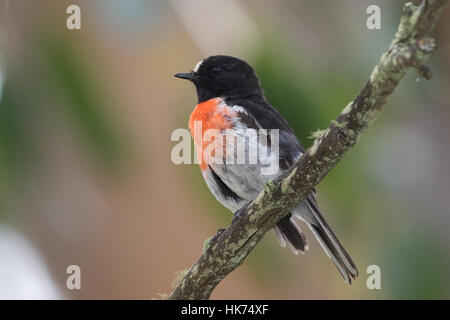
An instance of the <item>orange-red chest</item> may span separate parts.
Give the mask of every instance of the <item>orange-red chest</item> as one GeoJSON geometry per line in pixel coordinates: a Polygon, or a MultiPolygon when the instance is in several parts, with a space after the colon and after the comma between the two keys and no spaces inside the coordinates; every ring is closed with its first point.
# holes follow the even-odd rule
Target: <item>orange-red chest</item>
{"type": "Polygon", "coordinates": [[[205,141],[203,137],[206,131],[210,129],[215,129],[221,132],[233,128],[233,121],[230,119],[238,114],[231,108],[226,105],[221,98],[214,98],[198,104],[197,104],[190,116],[189,125],[190,132],[194,139],[198,155],[201,155],[200,167],[203,171],[207,167],[207,163],[203,159],[203,150],[213,141],[205,141]]]}

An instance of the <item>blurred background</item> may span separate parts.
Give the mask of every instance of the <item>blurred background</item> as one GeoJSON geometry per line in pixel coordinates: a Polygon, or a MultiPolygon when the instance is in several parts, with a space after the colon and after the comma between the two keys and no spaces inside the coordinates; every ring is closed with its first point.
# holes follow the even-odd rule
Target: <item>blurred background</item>
{"type": "MultiPolygon", "coordinates": [[[[307,147],[311,144],[310,133],[326,126],[361,90],[382,53],[387,49],[398,24],[403,1],[231,0],[224,1],[144,0],[36,1],[0,0],[0,298],[75,299],[131,298],[156,300],[171,292],[176,272],[189,268],[199,256],[205,239],[230,223],[232,215],[211,196],[196,165],[175,165],[170,160],[172,130],[185,127],[197,99],[192,85],[174,78],[172,74],[191,70],[200,59],[215,54],[235,55],[250,62],[260,77],[269,102],[281,112],[307,147]],[[366,29],[366,8],[374,3],[381,7],[381,30],[366,29]],[[66,289],[66,267],[75,264],[81,267],[81,290],[66,289]],[[77,3],[81,9],[81,30],[66,29],[67,7],[77,3]]],[[[217,299],[380,299],[450,298],[450,147],[450,37],[450,9],[435,30],[439,48],[429,61],[435,77],[427,82],[411,72],[394,93],[381,117],[318,187],[319,201],[325,216],[359,267],[360,276],[349,288],[309,232],[310,251],[299,257],[280,247],[271,231],[246,260],[245,264],[221,282],[211,297],[217,299]],[[381,290],[367,290],[367,266],[378,265],[381,269],[381,290]]]]}

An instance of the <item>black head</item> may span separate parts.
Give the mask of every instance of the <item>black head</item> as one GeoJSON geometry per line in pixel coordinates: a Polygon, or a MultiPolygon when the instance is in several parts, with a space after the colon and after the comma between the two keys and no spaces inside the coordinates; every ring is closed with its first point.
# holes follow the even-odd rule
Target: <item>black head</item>
{"type": "Polygon", "coordinates": [[[199,103],[216,97],[228,98],[233,97],[239,97],[243,98],[252,97],[259,97],[263,98],[263,93],[259,81],[252,67],[243,60],[230,56],[216,55],[218,56],[211,56],[199,62],[194,69],[194,70],[188,73],[180,73],[175,75],[175,77],[192,81],[196,87],[199,103]]]}

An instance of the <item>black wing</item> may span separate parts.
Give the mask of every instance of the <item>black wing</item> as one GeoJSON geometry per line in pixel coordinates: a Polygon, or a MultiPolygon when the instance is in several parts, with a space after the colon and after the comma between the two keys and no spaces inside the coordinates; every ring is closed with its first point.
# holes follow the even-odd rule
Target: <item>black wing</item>
{"type": "Polygon", "coordinates": [[[271,106],[265,101],[261,99],[254,100],[247,98],[231,98],[226,100],[227,105],[231,106],[235,105],[243,107],[247,114],[240,114],[241,120],[243,122],[250,128],[259,129],[279,129],[280,168],[286,170],[292,166],[299,157],[299,154],[306,151],[292,129],[287,122],[276,109],[271,106]]]}

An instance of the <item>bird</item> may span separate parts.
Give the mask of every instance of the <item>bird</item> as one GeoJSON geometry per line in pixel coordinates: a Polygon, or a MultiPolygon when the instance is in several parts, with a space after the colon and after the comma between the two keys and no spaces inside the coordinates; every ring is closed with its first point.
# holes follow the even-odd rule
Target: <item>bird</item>
{"type": "MultiPolygon", "coordinates": [[[[243,130],[252,130],[266,132],[266,139],[254,140],[248,139],[243,149],[247,156],[259,148],[265,147],[272,151],[268,160],[278,162],[275,170],[270,174],[261,174],[262,167],[267,164],[267,159],[258,160],[256,163],[228,161],[237,149],[237,139],[226,139],[222,147],[224,151],[217,157],[204,157],[200,154],[199,166],[208,187],[218,201],[235,214],[256,198],[269,180],[275,179],[293,167],[304,153],[305,149],[289,124],[276,109],[269,104],[254,69],[245,61],[236,57],[223,55],[212,55],[197,63],[192,71],[184,73],[178,73],[173,76],[192,82],[196,89],[198,102],[189,117],[189,127],[196,149],[204,151],[210,142],[202,136],[207,130],[212,129],[222,136],[241,137],[243,130]],[[274,146],[271,133],[278,132],[278,151],[274,146]],[[226,161],[213,161],[221,157],[226,161]],[[200,129],[195,127],[199,124],[200,129]]],[[[281,246],[291,248],[294,254],[303,253],[308,250],[308,242],[296,219],[306,224],[327,255],[331,259],[346,283],[350,285],[358,275],[357,267],[324,218],[316,201],[317,193],[314,188],[291,212],[274,225],[275,234],[281,246]]]]}

